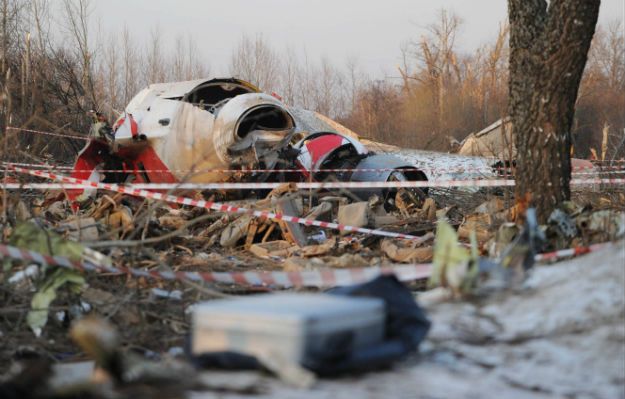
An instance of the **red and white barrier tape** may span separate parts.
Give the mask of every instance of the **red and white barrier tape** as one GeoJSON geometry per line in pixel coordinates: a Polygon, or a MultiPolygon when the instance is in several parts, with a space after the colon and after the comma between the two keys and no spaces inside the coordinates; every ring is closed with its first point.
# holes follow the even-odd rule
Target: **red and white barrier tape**
{"type": "Polygon", "coordinates": [[[2,161],[2,165],[6,167],[18,166],[34,168],[41,169],[49,171],[62,170],[69,170],[69,171],[73,170],[72,166],[55,165],[45,164],[22,163],[20,162],[10,162],[2,161]]]}
{"type": "MultiPolygon", "coordinates": [[[[514,186],[514,180],[443,180],[434,182],[422,181],[378,182],[308,182],[289,183],[295,188],[300,189],[349,189],[417,187],[421,188],[428,187],[491,187],[514,186]]],[[[118,186],[129,189],[146,190],[251,190],[257,189],[262,190],[276,189],[287,183],[253,183],[225,182],[227,183],[143,183],[118,186]]],[[[22,185],[15,183],[0,184],[0,188],[15,189],[23,188],[42,189],[60,189],[96,188],[90,182],[84,183],[55,184],[48,184],[26,183],[22,185]]]]}
{"type": "Polygon", "coordinates": [[[625,165],[613,165],[599,166],[594,165],[590,166],[583,166],[573,167],[571,171],[590,170],[598,172],[606,172],[612,170],[623,170],[625,169],[625,165]]]}
{"type": "Polygon", "coordinates": [[[597,243],[599,244],[594,244],[587,247],[578,247],[555,251],[547,253],[539,254],[535,256],[535,261],[539,262],[560,259],[560,258],[576,256],[596,251],[604,248],[610,243],[597,243]]]}
{"type": "Polygon", "coordinates": [[[625,159],[615,159],[613,160],[591,160],[590,162],[598,164],[607,163],[625,163],[625,159]]]}
{"type": "Polygon", "coordinates": [[[309,287],[327,288],[337,286],[356,284],[370,280],[381,274],[395,274],[400,281],[411,281],[429,278],[431,271],[431,264],[415,265],[405,265],[390,267],[377,267],[346,269],[324,269],[296,272],[264,271],[230,272],[191,272],[181,271],[173,272],[153,270],[149,271],[131,268],[97,265],[86,262],[73,261],[64,257],[44,255],[33,251],[18,248],[11,246],[0,245],[0,257],[4,257],[47,265],[54,265],[82,271],[91,271],[121,274],[129,274],[136,277],[170,280],[187,280],[214,283],[248,286],[309,287]]]}
{"type": "MultiPolygon", "coordinates": [[[[437,188],[460,187],[499,187],[514,186],[516,181],[509,179],[454,179],[446,180],[445,179],[433,181],[396,181],[374,182],[299,182],[291,184],[298,189],[353,189],[376,188],[426,188],[433,187],[437,188]]],[[[283,185],[286,183],[265,183],[243,182],[229,182],[225,183],[158,183],[136,184],[131,186],[140,189],[172,190],[179,189],[185,190],[238,189],[274,189],[283,185]]],[[[572,185],[613,184],[625,184],[625,179],[611,178],[591,178],[587,179],[572,179],[570,183],[572,185]]]]}
{"type": "MultiPolygon", "coordinates": [[[[306,182],[290,183],[294,188],[301,189],[356,189],[379,188],[441,188],[464,187],[511,187],[515,185],[515,180],[490,179],[475,179],[471,180],[453,180],[419,181],[353,182],[306,182]]],[[[124,185],[108,185],[116,187],[122,187],[129,190],[269,190],[282,186],[286,183],[226,182],[224,183],[144,183],[124,185]]],[[[74,189],[97,188],[94,183],[81,180],[69,181],[70,177],[60,176],[52,179],[65,181],[62,183],[12,183],[0,184],[0,189],[38,189],[42,190],[53,189],[74,189]]],[[[572,179],[570,184],[574,186],[602,184],[603,185],[625,185],[625,178],[591,178],[587,179],[572,179]]],[[[55,175],[54,174],[38,170],[30,174],[42,177],[47,177],[43,174],[55,175]]]]}
{"type": "MultiPolygon", "coordinates": [[[[203,169],[198,169],[194,170],[186,169],[179,170],[173,169],[140,169],[139,172],[170,173],[178,173],[191,175],[209,173],[226,173],[233,174],[238,173],[242,174],[265,173],[304,173],[303,169],[203,169]]],[[[48,171],[61,170],[71,170],[74,172],[93,172],[93,171],[105,173],[131,173],[132,169],[74,169],[68,166],[56,166],[44,164],[31,164],[25,163],[3,162],[5,166],[19,166],[30,167],[48,171]]],[[[415,167],[413,168],[420,171],[447,172],[455,172],[469,174],[476,174],[488,177],[496,177],[492,173],[489,168],[475,169],[471,172],[468,168],[455,169],[427,168],[415,167]]],[[[376,172],[380,173],[390,171],[397,171],[397,168],[344,168],[342,169],[319,169],[309,170],[305,172],[317,173],[322,172],[326,173],[345,172],[376,172]]]]}
{"type": "Polygon", "coordinates": [[[76,139],[87,141],[91,139],[84,136],[80,136],[60,133],[43,131],[23,128],[12,127],[8,126],[10,127],[6,127],[6,130],[27,132],[57,137],[76,139]]]}
{"type": "Polygon", "coordinates": [[[405,234],[345,225],[291,216],[265,211],[260,211],[208,201],[175,196],[114,184],[91,182],[87,181],[46,172],[15,167],[14,170],[23,173],[55,180],[65,183],[76,184],[81,184],[90,188],[95,188],[118,192],[135,196],[202,208],[223,212],[239,214],[248,214],[257,217],[319,227],[342,231],[347,231],[387,237],[414,240],[419,240],[422,238],[416,236],[405,234]]]}
{"type": "Polygon", "coordinates": [[[616,185],[625,184],[625,178],[589,178],[585,179],[581,178],[579,179],[573,179],[570,181],[570,185],[589,185],[600,184],[609,185],[614,184],[616,185]]]}
{"type": "Polygon", "coordinates": [[[625,170],[596,170],[598,171],[590,172],[572,172],[571,176],[579,176],[584,175],[588,176],[605,175],[625,174],[625,170]]]}
{"type": "Polygon", "coordinates": [[[7,183],[1,184],[0,182],[0,190],[4,189],[11,190],[63,190],[86,189],[91,187],[83,184],[73,184],[51,183],[7,183]]]}
{"type": "MultiPolygon", "coordinates": [[[[186,174],[190,176],[202,174],[213,173],[241,174],[266,173],[303,173],[303,171],[298,169],[275,170],[269,169],[258,169],[250,170],[228,169],[192,170],[149,169],[141,169],[140,172],[164,173],[175,173],[186,174]]],[[[74,172],[124,173],[130,173],[134,171],[127,169],[72,169],[72,167],[18,163],[8,163],[8,166],[21,166],[34,168],[47,171],[66,170],[74,172]]],[[[507,175],[501,175],[493,174],[484,169],[471,172],[466,170],[453,170],[426,168],[415,168],[420,171],[430,171],[442,174],[448,173],[453,174],[472,175],[472,176],[489,178],[511,176],[511,174],[507,175]]],[[[360,172],[381,173],[387,171],[397,171],[396,168],[379,168],[375,169],[328,169],[308,171],[314,173],[325,172],[323,173],[348,172],[360,172]]],[[[625,169],[618,168],[613,168],[613,170],[598,170],[586,172],[572,172],[572,176],[583,175],[616,174],[621,174],[625,173],[625,169]]]]}
{"type": "MultiPolygon", "coordinates": [[[[294,287],[312,287],[325,288],[362,283],[383,274],[394,274],[400,281],[412,281],[430,278],[433,264],[417,264],[388,267],[376,267],[345,269],[323,269],[295,272],[265,271],[230,272],[195,272],[181,271],[173,272],[153,270],[148,271],[133,268],[98,265],[87,262],[74,261],[64,257],[44,255],[33,251],[0,244],[0,258],[8,258],[47,265],[53,265],[81,271],[90,271],[120,274],[129,274],[136,277],[170,280],[187,280],[214,283],[220,283],[243,286],[294,287]]],[[[605,248],[609,243],[601,243],[587,247],[573,248],[536,255],[535,259],[537,262],[585,254],[605,248]]]]}
{"type": "MultiPolygon", "coordinates": [[[[147,172],[162,173],[166,172],[173,173],[186,173],[190,175],[205,173],[239,173],[243,174],[262,173],[302,173],[302,169],[215,169],[195,170],[187,169],[183,170],[157,169],[141,169],[142,172],[147,172]]],[[[415,166],[414,168],[420,171],[426,171],[440,173],[458,173],[483,175],[497,171],[512,172],[508,169],[494,168],[485,167],[479,168],[454,167],[456,168],[443,168],[421,167],[415,166]]],[[[611,173],[625,173],[625,165],[623,166],[607,166],[600,169],[593,166],[585,166],[573,168],[572,175],[589,175],[611,173]],[[584,170],[589,170],[589,172],[580,172],[584,170]]],[[[396,168],[340,168],[336,169],[310,170],[311,173],[327,172],[331,173],[348,172],[377,172],[396,171],[396,168]]],[[[58,166],[46,164],[38,164],[7,162],[2,162],[2,165],[31,167],[48,171],[63,170],[72,170],[72,166],[58,166]]],[[[93,171],[105,173],[128,173],[132,170],[116,169],[77,169],[73,172],[93,172],[93,171]]],[[[492,175],[494,177],[501,175],[492,175]]]]}
{"type": "MultiPolygon", "coordinates": [[[[302,173],[303,169],[141,169],[140,172],[147,172],[164,173],[162,172],[195,174],[206,173],[240,173],[244,174],[261,173],[302,173]]],[[[94,171],[106,173],[126,173],[133,171],[129,169],[74,169],[70,166],[58,166],[47,164],[35,164],[29,163],[7,162],[2,161],[2,165],[31,167],[51,171],[62,169],[72,170],[75,172],[90,172],[94,171]]],[[[421,171],[444,172],[473,173],[479,174],[490,173],[497,169],[487,167],[477,168],[458,167],[456,168],[443,168],[421,167],[415,166],[413,168],[421,171]]],[[[397,171],[397,168],[336,168],[332,169],[315,169],[305,171],[314,173],[325,172],[378,172],[397,171]]]]}

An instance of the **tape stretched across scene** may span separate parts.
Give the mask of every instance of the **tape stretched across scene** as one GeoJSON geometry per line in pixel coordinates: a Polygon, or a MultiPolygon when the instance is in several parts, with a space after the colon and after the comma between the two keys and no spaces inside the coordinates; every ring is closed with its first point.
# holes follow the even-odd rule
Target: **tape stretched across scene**
{"type": "Polygon", "coordinates": [[[32,251],[4,245],[0,245],[0,258],[3,257],[41,264],[58,266],[81,271],[104,272],[118,274],[129,274],[136,277],[140,277],[163,280],[187,280],[199,282],[219,283],[242,286],[289,287],[311,287],[326,288],[343,285],[349,285],[364,282],[383,274],[394,274],[401,281],[405,282],[425,279],[429,278],[431,271],[431,264],[413,265],[404,265],[389,267],[378,267],[343,269],[321,269],[296,272],[265,271],[227,272],[196,272],[180,271],[174,272],[154,270],[142,270],[133,268],[98,265],[87,262],[74,261],[64,257],[45,255],[32,251]]]}
{"type": "Polygon", "coordinates": [[[606,247],[611,243],[606,242],[604,243],[599,243],[584,247],[577,247],[560,250],[555,251],[546,253],[538,254],[535,257],[535,261],[538,262],[550,261],[560,259],[566,257],[572,257],[598,251],[606,247]]]}
{"type": "MultiPolygon", "coordinates": [[[[433,172],[440,174],[448,173],[453,174],[473,175],[476,177],[492,178],[497,177],[505,177],[513,173],[509,168],[489,167],[464,167],[460,166],[452,167],[432,167],[414,166],[415,170],[433,172]],[[501,175],[491,174],[499,171],[501,175]]],[[[180,170],[164,169],[141,169],[141,172],[166,173],[175,173],[192,175],[207,173],[255,174],[268,173],[291,173],[300,174],[304,171],[300,169],[217,169],[203,170],[197,169],[193,170],[189,169],[180,170]]],[[[66,170],[76,172],[124,173],[130,173],[134,171],[127,169],[73,169],[72,166],[64,165],[37,164],[29,163],[6,162],[1,163],[9,168],[15,166],[27,167],[50,171],[66,170]]],[[[625,165],[610,165],[599,168],[592,166],[584,166],[574,167],[572,174],[577,175],[618,174],[625,173],[625,165]]],[[[354,172],[380,173],[398,170],[395,168],[335,168],[333,169],[316,169],[305,171],[312,173],[331,173],[354,172]]]]}
{"type": "MultiPolygon", "coordinates": [[[[289,183],[293,188],[302,190],[307,189],[356,189],[379,188],[450,188],[473,187],[515,187],[515,181],[510,179],[467,179],[465,180],[406,181],[364,182],[305,182],[289,183]]],[[[283,186],[288,183],[279,183],[229,182],[224,183],[144,183],[123,185],[100,183],[95,184],[105,184],[109,187],[121,187],[131,190],[270,190],[283,186]]],[[[63,183],[10,183],[0,184],[0,189],[71,189],[102,188],[117,191],[117,188],[94,187],[94,182],[89,182],[84,180],[68,181],[69,177],[62,176],[63,183]]],[[[571,179],[570,184],[574,186],[593,185],[625,185],[625,178],[591,178],[583,179],[571,179]]],[[[37,169],[40,174],[29,173],[42,178],[44,174],[54,175],[37,169]]]]}
{"type": "Polygon", "coordinates": [[[386,237],[420,241],[421,237],[405,234],[386,231],[382,230],[351,226],[286,215],[265,211],[261,211],[203,200],[197,200],[189,198],[176,196],[134,188],[130,186],[125,186],[114,184],[93,182],[64,176],[37,170],[31,170],[18,167],[12,168],[18,172],[59,181],[63,183],[74,184],[80,184],[86,187],[107,190],[145,198],[159,200],[167,202],[196,207],[222,212],[237,214],[248,214],[256,217],[287,222],[336,230],[367,234],[386,237]]]}
{"type": "Polygon", "coordinates": [[[54,132],[50,132],[38,130],[13,127],[9,126],[5,128],[8,131],[19,131],[38,134],[57,137],[75,139],[86,141],[92,140],[88,137],[84,136],[73,135],[54,132]]]}
{"type": "MultiPolygon", "coordinates": [[[[194,199],[155,192],[131,186],[94,182],[78,179],[37,170],[26,169],[19,167],[11,168],[17,172],[59,181],[64,185],[78,185],[82,188],[94,188],[107,190],[150,199],[160,200],[173,203],[203,208],[216,211],[238,214],[248,214],[257,217],[296,223],[308,226],[313,226],[343,231],[410,240],[422,240],[418,236],[375,229],[345,225],[336,223],[285,215],[278,213],[256,210],[208,201],[194,199]]],[[[399,182],[403,183],[425,183],[423,182],[399,182]]],[[[175,185],[179,190],[184,185],[175,185]]],[[[3,184],[7,187],[11,184],[3,184]]],[[[156,188],[153,184],[150,188],[156,188]]]]}
{"type": "MultiPolygon", "coordinates": [[[[75,261],[59,256],[51,256],[28,250],[0,244],[0,258],[7,258],[46,265],[58,266],[81,271],[102,272],[118,274],[127,274],[138,277],[162,280],[186,280],[211,283],[220,283],[238,286],[248,286],[277,287],[289,288],[294,287],[307,287],[328,288],[336,286],[352,285],[365,282],[383,274],[394,274],[400,281],[407,282],[428,279],[432,272],[433,264],[416,264],[385,267],[377,267],[342,269],[321,269],[293,272],[268,271],[224,272],[203,272],[144,270],[119,266],[96,265],[92,263],[75,261]]],[[[587,254],[606,247],[609,243],[602,243],[585,247],[573,248],[536,255],[535,259],[537,262],[587,254]]]]}

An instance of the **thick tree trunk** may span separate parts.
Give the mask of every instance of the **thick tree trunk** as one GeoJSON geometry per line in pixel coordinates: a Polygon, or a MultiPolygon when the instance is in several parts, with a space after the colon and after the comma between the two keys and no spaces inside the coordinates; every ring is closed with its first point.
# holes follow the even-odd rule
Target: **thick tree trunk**
{"type": "Polygon", "coordinates": [[[570,159],[571,141],[571,128],[578,88],[587,59],[587,55],[597,22],[600,0],[551,0],[548,8],[545,0],[508,0],[510,25],[510,52],[509,111],[512,120],[517,152],[516,191],[517,198],[524,198],[529,194],[532,205],[536,207],[539,219],[544,222],[551,212],[562,202],[570,198],[571,163],[570,159]]]}

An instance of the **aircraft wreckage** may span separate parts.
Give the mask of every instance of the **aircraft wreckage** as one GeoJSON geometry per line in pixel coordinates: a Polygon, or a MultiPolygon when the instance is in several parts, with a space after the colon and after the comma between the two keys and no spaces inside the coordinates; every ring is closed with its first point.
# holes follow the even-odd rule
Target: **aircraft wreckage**
{"type": "MultiPolygon", "coordinates": [[[[250,83],[234,78],[219,78],[169,83],[153,84],[139,92],[129,103],[110,131],[100,132],[79,154],[71,176],[82,179],[119,183],[205,183],[233,181],[266,182],[345,181],[369,182],[374,181],[428,180],[442,177],[454,179],[458,175],[450,171],[466,168],[472,170],[480,169],[489,176],[494,173],[489,160],[423,151],[403,152],[396,148],[390,151],[382,145],[363,144],[358,135],[336,122],[315,112],[287,106],[277,96],[264,93],[250,83]],[[371,148],[383,148],[373,152],[371,148]]],[[[393,198],[393,189],[353,189],[352,193],[365,201],[373,193],[385,198],[393,198]]],[[[72,199],[80,195],[82,190],[69,192],[72,199]]]]}

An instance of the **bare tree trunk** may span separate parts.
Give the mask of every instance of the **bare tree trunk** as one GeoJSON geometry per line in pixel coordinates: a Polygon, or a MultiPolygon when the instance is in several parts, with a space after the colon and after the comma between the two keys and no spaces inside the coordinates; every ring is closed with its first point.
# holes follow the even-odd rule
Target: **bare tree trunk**
{"type": "Polygon", "coordinates": [[[578,89],[597,22],[600,0],[551,0],[548,9],[546,0],[508,0],[510,27],[510,52],[509,112],[512,119],[517,151],[516,193],[518,199],[529,195],[541,221],[545,221],[549,214],[562,202],[570,198],[571,163],[570,159],[571,141],[571,128],[578,89]]]}
{"type": "Polygon", "coordinates": [[[298,82],[299,75],[298,72],[300,68],[299,65],[298,56],[294,48],[290,47],[287,47],[285,54],[283,66],[281,74],[282,75],[280,87],[280,95],[282,95],[286,104],[293,106],[296,104],[296,86],[298,82]]]}
{"type": "Polygon", "coordinates": [[[135,47],[131,39],[129,31],[127,27],[124,27],[122,34],[122,40],[123,72],[123,101],[124,107],[130,100],[135,93],[138,86],[138,76],[137,65],[141,63],[139,62],[135,47]]]}
{"type": "Polygon", "coordinates": [[[91,0],[78,0],[74,1],[68,0],[64,0],[64,10],[67,24],[66,28],[70,38],[74,41],[77,54],[80,58],[82,74],[80,83],[85,91],[85,98],[92,104],[82,104],[86,108],[99,108],[99,101],[96,94],[94,79],[94,65],[96,65],[95,54],[90,47],[90,38],[91,32],[89,19],[92,12],[92,5],[91,0]]]}
{"type": "Polygon", "coordinates": [[[7,67],[7,58],[8,50],[7,52],[8,42],[8,21],[9,7],[8,0],[3,0],[2,5],[2,29],[1,33],[2,39],[2,51],[0,55],[1,59],[0,71],[0,75],[4,77],[7,67]]]}
{"type": "Polygon", "coordinates": [[[147,78],[146,86],[153,83],[162,83],[166,81],[165,61],[162,49],[162,37],[160,27],[156,26],[150,33],[150,45],[146,57],[146,61],[147,61],[145,74],[147,78]]]}

